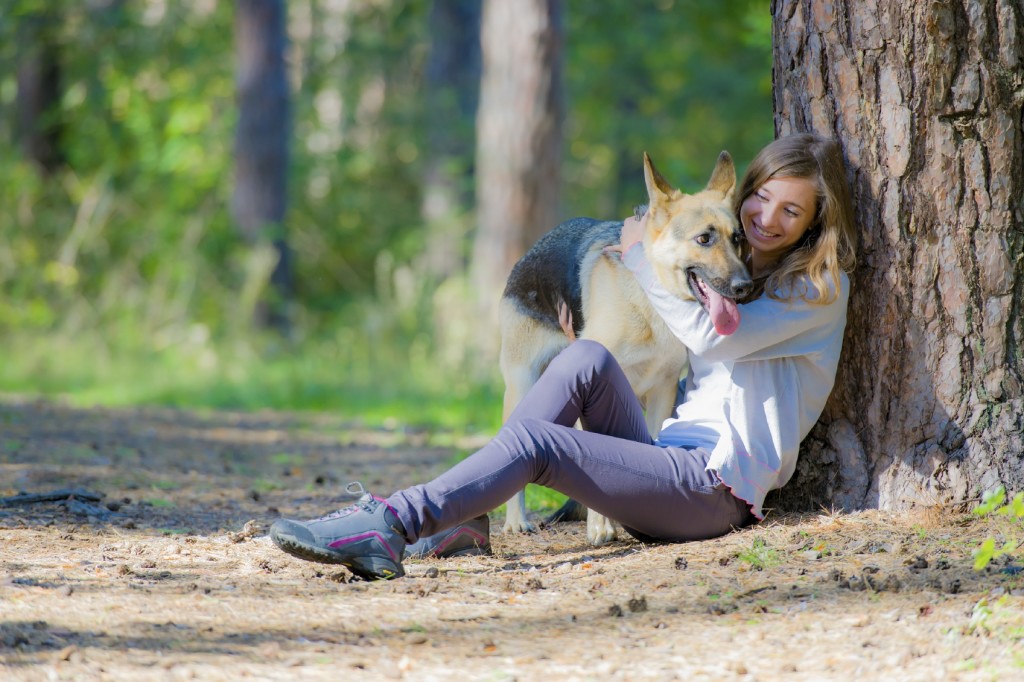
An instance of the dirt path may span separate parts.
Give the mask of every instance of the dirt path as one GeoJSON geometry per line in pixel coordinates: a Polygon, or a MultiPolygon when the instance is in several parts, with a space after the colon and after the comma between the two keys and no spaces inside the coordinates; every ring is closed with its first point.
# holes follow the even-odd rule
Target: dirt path
{"type": "Polygon", "coordinates": [[[580,523],[524,537],[494,536],[495,556],[407,563],[408,578],[386,583],[349,582],[345,570],[294,560],[273,548],[263,531],[277,515],[312,516],[348,502],[341,489],[351,479],[384,493],[443,470],[454,449],[433,446],[428,434],[366,429],[323,416],[204,414],[166,410],[77,410],[47,403],[0,403],[0,496],[73,487],[104,494],[102,501],[47,502],[0,507],[0,678],[17,680],[342,679],[478,680],[709,679],[766,680],[975,680],[1024,679],[1024,576],[1013,563],[1001,562],[979,575],[971,569],[971,549],[993,530],[993,523],[948,510],[891,515],[877,512],[786,516],[712,542],[648,547],[628,539],[597,550],[588,546],[580,523]]]}

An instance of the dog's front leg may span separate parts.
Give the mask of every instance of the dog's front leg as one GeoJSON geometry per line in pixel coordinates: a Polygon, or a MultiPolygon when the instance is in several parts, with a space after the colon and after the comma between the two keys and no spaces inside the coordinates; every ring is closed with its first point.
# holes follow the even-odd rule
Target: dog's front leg
{"type": "Polygon", "coordinates": [[[612,520],[598,513],[589,508],[587,519],[587,538],[591,545],[596,546],[600,546],[617,539],[617,532],[615,524],[612,520]]]}
{"type": "Polygon", "coordinates": [[[524,491],[520,491],[506,503],[506,519],[503,528],[503,532],[528,533],[536,532],[536,527],[531,524],[527,519],[527,511],[524,491]]]}

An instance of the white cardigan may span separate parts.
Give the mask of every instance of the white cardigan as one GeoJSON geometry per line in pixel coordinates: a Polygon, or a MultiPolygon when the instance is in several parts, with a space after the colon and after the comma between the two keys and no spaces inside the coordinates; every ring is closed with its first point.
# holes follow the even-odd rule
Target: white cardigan
{"type": "MultiPolygon", "coordinates": [[[[843,338],[850,284],[846,273],[841,274],[837,299],[825,306],[808,302],[796,294],[791,302],[777,301],[765,295],[740,307],[740,327],[731,336],[719,336],[700,303],[680,299],[660,286],[639,242],[623,254],[623,260],[646,292],[654,308],[690,352],[690,367],[685,386],[685,397],[673,416],[665,421],[656,442],[666,447],[705,448],[712,452],[708,465],[738,498],[747,501],[756,517],[763,518],[762,504],[768,491],[783,486],[794,473],[800,443],[818,420],[834,383],[843,338]]],[[[806,281],[798,280],[797,286],[806,286],[806,281]]]]}

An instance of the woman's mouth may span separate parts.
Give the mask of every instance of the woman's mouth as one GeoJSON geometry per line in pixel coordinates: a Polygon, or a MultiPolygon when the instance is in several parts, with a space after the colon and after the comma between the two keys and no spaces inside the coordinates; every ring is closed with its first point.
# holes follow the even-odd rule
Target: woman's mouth
{"type": "Polygon", "coordinates": [[[780,235],[768,232],[755,221],[751,221],[751,227],[754,233],[761,239],[770,240],[779,238],[782,236],[780,235]]]}

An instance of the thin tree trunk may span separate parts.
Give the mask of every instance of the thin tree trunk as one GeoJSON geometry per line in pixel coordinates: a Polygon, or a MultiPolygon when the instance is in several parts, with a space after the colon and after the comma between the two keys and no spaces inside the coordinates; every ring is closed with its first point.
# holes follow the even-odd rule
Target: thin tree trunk
{"type": "Polygon", "coordinates": [[[61,75],[56,36],[58,18],[54,11],[43,10],[24,19],[24,27],[19,37],[20,46],[16,77],[17,87],[16,106],[18,123],[16,134],[23,154],[37,165],[44,174],[49,175],[62,166],[65,160],[61,147],[62,124],[61,120],[60,101],[62,93],[61,75]]]}
{"type": "Polygon", "coordinates": [[[284,0],[237,0],[235,21],[239,112],[235,149],[235,183],[232,205],[233,216],[245,238],[253,245],[272,244],[277,258],[270,279],[270,291],[257,308],[256,323],[288,331],[287,307],[292,297],[292,280],[289,251],[284,220],[286,207],[289,136],[289,90],[285,61],[286,39],[286,14],[284,0]]]}
{"type": "Polygon", "coordinates": [[[774,499],[781,506],[832,504],[848,508],[867,506],[891,509],[971,498],[1001,482],[1010,490],[1024,490],[1024,171],[1024,62],[1024,18],[1019,0],[876,0],[842,3],[825,0],[776,0],[772,1],[776,125],[780,134],[809,129],[838,137],[848,159],[860,234],[860,264],[854,277],[848,329],[838,379],[826,415],[806,443],[796,479],[774,499]]]}
{"type": "Polygon", "coordinates": [[[425,271],[437,281],[465,270],[465,217],[472,203],[471,187],[474,147],[474,119],[479,98],[481,71],[480,39],[481,5],[479,0],[433,0],[430,16],[431,49],[426,74],[427,98],[427,156],[424,170],[422,215],[429,231],[424,256],[425,271]]]}
{"type": "Polygon", "coordinates": [[[482,30],[483,73],[477,124],[477,146],[476,167],[477,225],[472,264],[474,289],[483,313],[479,321],[482,330],[495,329],[497,303],[510,269],[536,239],[555,225],[558,214],[559,181],[564,111],[561,74],[562,52],[561,0],[488,0],[484,4],[482,30]]]}

